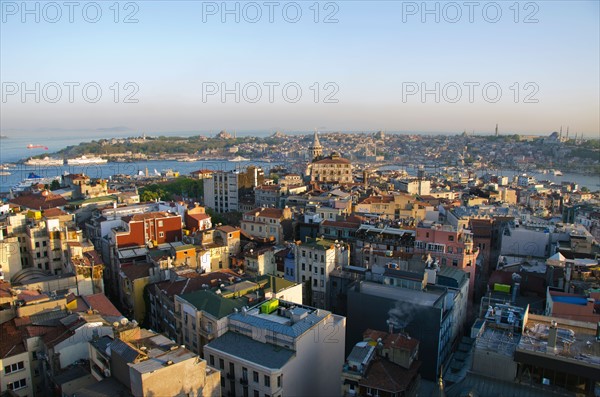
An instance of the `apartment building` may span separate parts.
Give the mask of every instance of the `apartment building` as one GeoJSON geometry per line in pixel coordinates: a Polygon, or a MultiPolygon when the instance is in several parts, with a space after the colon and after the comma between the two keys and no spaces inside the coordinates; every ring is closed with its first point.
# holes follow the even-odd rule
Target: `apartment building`
{"type": "Polygon", "coordinates": [[[210,178],[205,179],[204,186],[204,198],[206,206],[220,213],[240,210],[240,204],[243,194],[243,190],[248,190],[252,191],[255,187],[261,185],[264,181],[264,171],[258,167],[250,166],[244,171],[235,170],[233,171],[215,171],[210,178]]]}
{"type": "Polygon", "coordinates": [[[340,395],[340,378],[344,357],[345,329],[345,318],[320,309],[275,299],[274,299],[229,315],[228,331],[204,346],[204,355],[210,364],[221,370],[221,385],[222,395],[274,396],[327,396],[340,395]]]}
{"type": "Polygon", "coordinates": [[[477,268],[476,261],[479,254],[479,248],[474,246],[473,235],[471,231],[467,229],[457,229],[450,225],[442,225],[437,223],[427,222],[423,222],[417,227],[416,232],[414,250],[415,254],[426,255],[430,255],[441,267],[448,266],[452,266],[465,271],[469,274],[469,301],[472,302],[477,274],[476,273],[477,268]]]}
{"type": "Polygon", "coordinates": [[[203,346],[210,341],[224,334],[227,330],[229,315],[240,310],[245,306],[255,304],[265,299],[279,298],[302,304],[302,285],[272,276],[263,276],[256,279],[231,282],[225,279],[218,279],[208,285],[204,285],[202,289],[197,291],[175,296],[175,309],[176,329],[178,333],[178,340],[192,350],[201,355],[203,346]]]}
{"type": "Polygon", "coordinates": [[[291,234],[291,222],[292,214],[290,208],[277,209],[279,208],[257,208],[244,214],[241,223],[241,230],[247,235],[259,241],[268,242],[274,242],[276,245],[282,243],[287,235],[291,234]]]}
{"type": "Polygon", "coordinates": [[[305,286],[304,291],[304,302],[318,308],[324,308],[328,307],[327,296],[327,289],[329,281],[329,274],[337,267],[344,267],[349,265],[350,257],[350,253],[349,246],[345,243],[331,240],[316,238],[318,239],[309,239],[304,243],[297,244],[295,247],[294,259],[295,257],[295,278],[296,282],[301,283],[305,286]]]}
{"type": "Polygon", "coordinates": [[[122,322],[115,327],[115,338],[96,338],[89,343],[90,368],[95,379],[105,384],[103,389],[96,391],[95,385],[86,387],[78,391],[75,395],[115,395],[125,393],[135,396],[160,396],[183,395],[198,397],[220,397],[219,372],[207,365],[206,361],[201,359],[194,353],[162,335],[140,328],[134,323],[122,322]],[[120,385],[108,382],[115,379],[120,385]]]}

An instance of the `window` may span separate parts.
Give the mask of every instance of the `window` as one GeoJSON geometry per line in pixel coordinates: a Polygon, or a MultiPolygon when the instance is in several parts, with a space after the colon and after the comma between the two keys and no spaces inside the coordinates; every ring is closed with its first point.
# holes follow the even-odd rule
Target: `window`
{"type": "Polygon", "coordinates": [[[454,241],[454,236],[453,235],[449,235],[448,237],[448,241],[454,241]]]}
{"type": "Polygon", "coordinates": [[[39,248],[40,245],[39,242],[35,242],[35,247],[38,248],[39,248]]]}
{"type": "Polygon", "coordinates": [[[224,361],[223,359],[219,359],[219,365],[220,369],[224,369],[224,361]]]}
{"type": "Polygon", "coordinates": [[[259,391],[258,390],[254,390],[254,397],[259,397],[259,391]]]}
{"type": "Polygon", "coordinates": [[[222,375],[221,378],[221,387],[225,387],[225,379],[222,375]]]}
{"type": "Polygon", "coordinates": [[[43,241],[42,244],[43,247],[46,247],[47,246],[47,242],[45,241],[43,241]]]}
{"type": "Polygon", "coordinates": [[[164,221],[160,220],[158,222],[158,227],[163,227],[163,222],[164,221]]]}
{"type": "Polygon", "coordinates": [[[282,375],[279,375],[277,378],[277,386],[278,388],[282,387],[282,375]]]}
{"type": "Polygon", "coordinates": [[[253,371],[253,381],[256,383],[260,382],[259,381],[259,375],[257,371],[253,371]]]}
{"type": "Polygon", "coordinates": [[[452,264],[452,265],[456,267],[458,265],[458,261],[457,259],[453,259],[452,264]]]}
{"type": "Polygon", "coordinates": [[[26,387],[26,379],[20,379],[20,380],[10,383],[7,384],[7,389],[10,390],[18,390],[26,387]]]}
{"type": "Polygon", "coordinates": [[[324,269],[322,266],[320,270],[321,270],[321,275],[324,275],[324,269]]]}
{"type": "Polygon", "coordinates": [[[214,366],[214,361],[215,363],[214,356],[212,355],[210,355],[209,360],[210,365],[213,366],[214,366]]]}
{"type": "Polygon", "coordinates": [[[159,236],[160,238],[164,237],[164,232],[159,232],[159,236]]]}
{"type": "Polygon", "coordinates": [[[24,363],[23,361],[19,361],[21,362],[11,364],[4,367],[5,374],[8,374],[19,371],[24,369],[24,363]]]}
{"type": "Polygon", "coordinates": [[[301,266],[302,271],[305,271],[305,263],[302,263],[301,266]]]}
{"type": "Polygon", "coordinates": [[[264,385],[268,387],[270,387],[270,377],[268,375],[264,375],[264,385]]]}
{"type": "Polygon", "coordinates": [[[447,247],[447,252],[449,253],[453,253],[453,248],[450,246],[447,247]]]}

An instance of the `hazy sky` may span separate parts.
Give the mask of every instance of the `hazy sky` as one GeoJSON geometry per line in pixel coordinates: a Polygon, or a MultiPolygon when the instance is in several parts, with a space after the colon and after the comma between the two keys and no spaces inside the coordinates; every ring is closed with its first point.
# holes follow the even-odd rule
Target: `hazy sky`
{"type": "Polygon", "coordinates": [[[335,2],[227,2],[227,14],[222,2],[183,1],[77,2],[71,7],[64,3],[28,2],[24,11],[22,1],[1,1],[0,76],[2,83],[1,126],[2,134],[38,134],[42,137],[55,129],[57,134],[72,134],[79,129],[110,129],[142,132],[235,130],[240,131],[365,130],[457,132],[461,131],[492,132],[497,122],[501,133],[547,134],[562,127],[596,138],[600,129],[599,1],[477,2],[426,2],[396,2],[339,1],[335,2]]]}

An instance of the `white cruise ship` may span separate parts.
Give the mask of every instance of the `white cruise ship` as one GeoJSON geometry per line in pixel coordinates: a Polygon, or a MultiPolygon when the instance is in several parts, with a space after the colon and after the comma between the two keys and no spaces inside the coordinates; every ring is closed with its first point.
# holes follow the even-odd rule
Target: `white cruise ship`
{"type": "Polygon", "coordinates": [[[45,158],[39,159],[30,158],[30,159],[24,162],[25,165],[34,166],[61,166],[65,163],[62,159],[57,159],[51,158],[46,156],[45,158]]]}
{"type": "Polygon", "coordinates": [[[68,159],[67,162],[68,165],[76,166],[79,165],[103,164],[104,164],[108,162],[108,160],[100,158],[101,157],[86,157],[84,154],[83,156],[72,159],[68,159]]]}

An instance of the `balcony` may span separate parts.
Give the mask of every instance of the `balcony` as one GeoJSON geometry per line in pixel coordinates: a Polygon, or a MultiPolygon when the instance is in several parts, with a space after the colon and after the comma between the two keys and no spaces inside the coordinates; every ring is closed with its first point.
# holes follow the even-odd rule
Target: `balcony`
{"type": "Polygon", "coordinates": [[[227,379],[230,380],[234,381],[235,379],[235,374],[231,373],[227,373],[226,376],[227,379]]]}
{"type": "Polygon", "coordinates": [[[243,386],[248,386],[248,379],[246,378],[240,378],[240,384],[243,386]]]}

